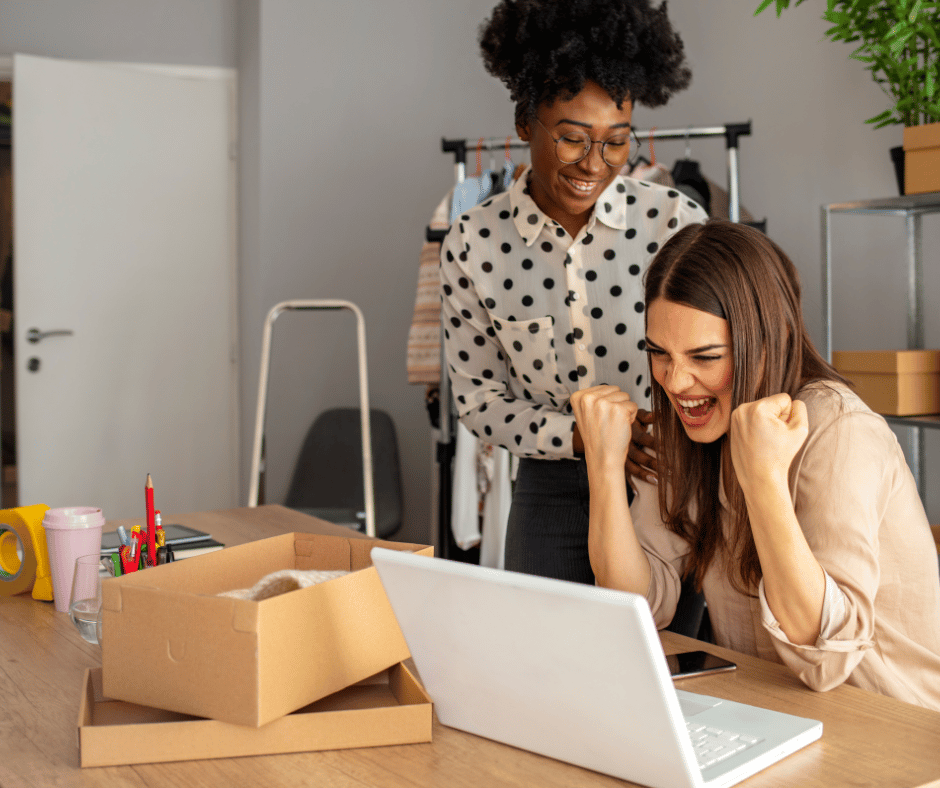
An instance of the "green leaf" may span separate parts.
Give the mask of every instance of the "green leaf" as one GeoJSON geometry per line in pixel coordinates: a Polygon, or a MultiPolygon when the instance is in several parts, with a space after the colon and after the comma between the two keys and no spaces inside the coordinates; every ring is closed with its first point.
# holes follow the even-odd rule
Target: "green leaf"
{"type": "Polygon", "coordinates": [[[879,124],[874,127],[876,128],[880,128],[884,126],[889,125],[894,122],[891,111],[885,111],[865,121],[866,124],[879,124]]]}
{"type": "Polygon", "coordinates": [[[903,34],[890,44],[890,50],[894,57],[900,57],[901,51],[914,35],[912,30],[903,34]]]}

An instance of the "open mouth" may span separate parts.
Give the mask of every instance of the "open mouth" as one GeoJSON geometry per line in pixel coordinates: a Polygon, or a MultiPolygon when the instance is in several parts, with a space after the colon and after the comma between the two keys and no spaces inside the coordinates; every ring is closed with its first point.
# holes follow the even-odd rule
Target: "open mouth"
{"type": "Polygon", "coordinates": [[[688,420],[697,420],[708,416],[713,410],[717,403],[717,398],[713,397],[703,397],[692,399],[680,399],[676,398],[676,403],[681,414],[688,420]]]}
{"type": "Polygon", "coordinates": [[[593,181],[584,181],[567,176],[563,176],[568,183],[579,193],[587,195],[594,191],[595,187],[597,186],[597,182],[593,181]]]}

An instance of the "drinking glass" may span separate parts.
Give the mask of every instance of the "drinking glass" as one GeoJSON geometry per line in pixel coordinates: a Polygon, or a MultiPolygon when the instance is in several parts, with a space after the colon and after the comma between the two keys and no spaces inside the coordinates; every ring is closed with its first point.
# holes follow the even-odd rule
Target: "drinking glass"
{"type": "Polygon", "coordinates": [[[71,619],[76,626],[83,639],[92,644],[99,644],[101,639],[100,622],[102,604],[101,585],[102,566],[100,554],[79,556],[76,560],[69,606],[69,612],[71,619]]]}

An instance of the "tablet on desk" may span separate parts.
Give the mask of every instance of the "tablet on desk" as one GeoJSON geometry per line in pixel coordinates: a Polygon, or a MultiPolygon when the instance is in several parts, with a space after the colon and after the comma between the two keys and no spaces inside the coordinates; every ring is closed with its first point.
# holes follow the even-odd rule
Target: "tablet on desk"
{"type": "MultiPolygon", "coordinates": [[[[174,548],[198,542],[212,542],[210,534],[179,524],[167,524],[162,526],[166,536],[166,543],[174,548]]],[[[117,531],[111,531],[102,533],[101,555],[107,555],[116,553],[121,544],[117,531]]]]}

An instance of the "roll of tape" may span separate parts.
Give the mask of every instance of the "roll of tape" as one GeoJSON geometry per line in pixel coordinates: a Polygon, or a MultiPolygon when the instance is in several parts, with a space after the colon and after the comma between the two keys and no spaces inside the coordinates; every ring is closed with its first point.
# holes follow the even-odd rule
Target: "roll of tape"
{"type": "Polygon", "coordinates": [[[34,599],[52,600],[52,589],[45,535],[42,526],[42,517],[49,507],[40,504],[32,506],[0,510],[0,596],[12,596],[32,589],[34,599]]]}

